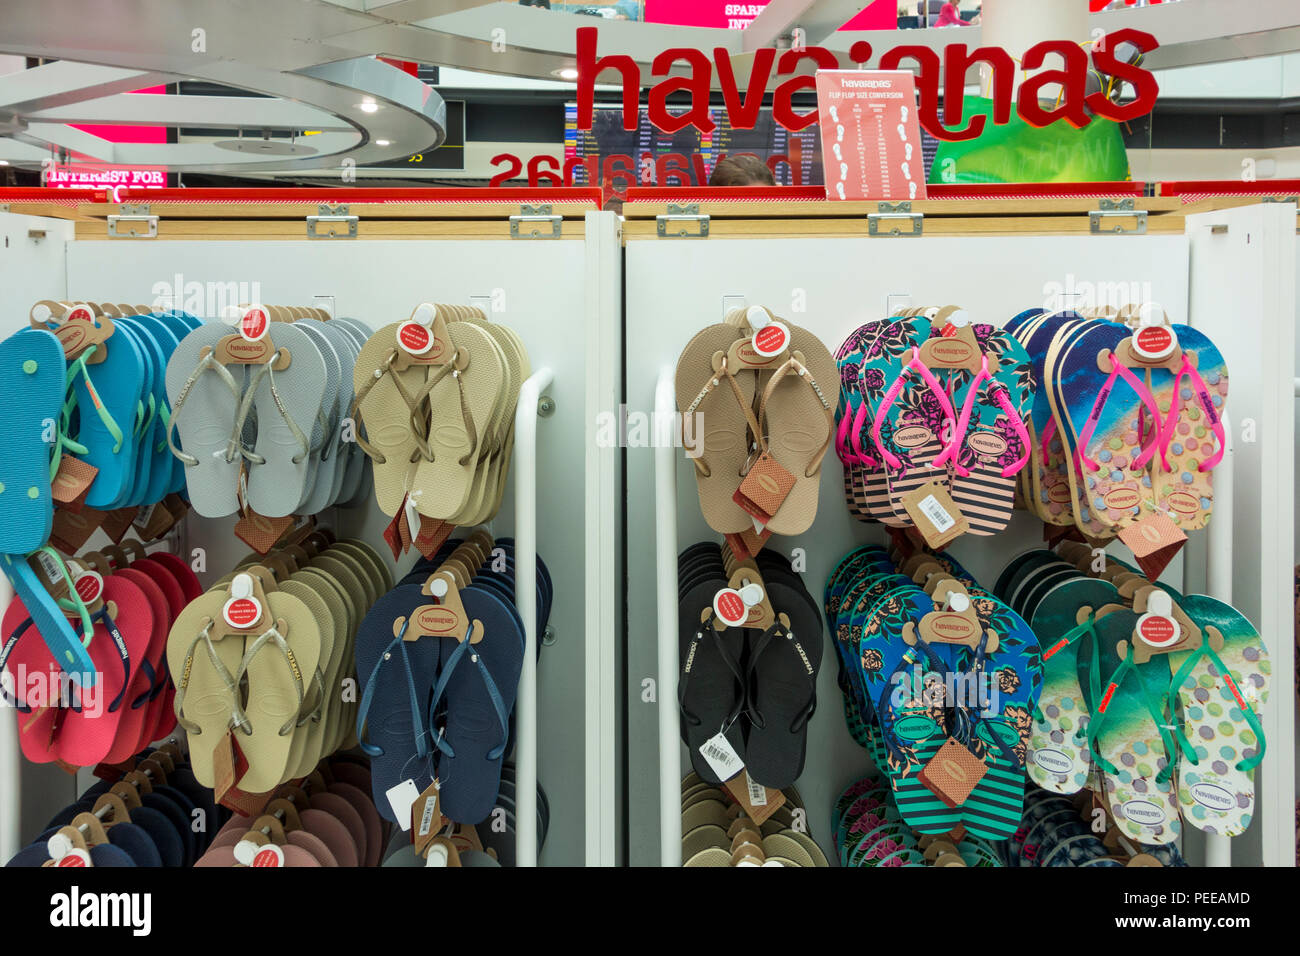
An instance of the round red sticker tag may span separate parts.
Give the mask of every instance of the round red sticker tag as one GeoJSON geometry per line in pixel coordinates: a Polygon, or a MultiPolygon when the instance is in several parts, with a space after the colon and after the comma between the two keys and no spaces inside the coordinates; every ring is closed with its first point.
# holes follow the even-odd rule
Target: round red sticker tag
{"type": "Polygon", "coordinates": [[[56,867],[85,867],[89,866],[89,857],[85,850],[73,849],[57,861],[56,867]]]}
{"type": "Polygon", "coordinates": [[[93,321],[93,316],[90,310],[85,306],[77,306],[70,311],[65,318],[65,321],[78,321],[89,322],[93,321]]]}
{"type": "Polygon", "coordinates": [[[240,336],[249,341],[258,341],[265,336],[269,327],[269,318],[266,312],[258,307],[252,307],[245,312],[241,318],[239,325],[240,336]]]}
{"type": "Polygon", "coordinates": [[[736,626],[744,622],[748,616],[748,608],[738,591],[728,588],[718,592],[714,598],[713,607],[716,615],[726,626],[736,626]]]}
{"type": "Polygon", "coordinates": [[[399,344],[409,353],[416,355],[421,355],[429,351],[434,341],[433,335],[429,328],[409,320],[400,327],[397,336],[399,344]]]}
{"type": "Polygon", "coordinates": [[[283,860],[283,855],[279,848],[273,845],[269,845],[264,847],[254,855],[251,866],[256,867],[278,867],[282,866],[283,860]]]}
{"type": "Polygon", "coordinates": [[[1155,647],[1164,647],[1176,642],[1179,634],[1178,624],[1172,619],[1163,616],[1145,615],[1138,622],[1138,633],[1142,640],[1155,647]]]}
{"type": "Polygon", "coordinates": [[[789,331],[782,323],[774,321],[756,332],[753,337],[752,344],[754,351],[765,358],[771,358],[785,351],[789,343],[789,331]]]}
{"type": "Polygon", "coordinates": [[[1141,356],[1148,359],[1159,360],[1168,357],[1177,344],[1177,340],[1172,330],[1168,326],[1159,325],[1142,327],[1136,330],[1132,338],[1133,349],[1141,356]]]}
{"type": "Polygon", "coordinates": [[[259,620],[262,614],[260,604],[254,597],[239,597],[228,600],[223,608],[223,617],[229,626],[240,629],[249,627],[259,620]]]}
{"type": "Polygon", "coordinates": [[[103,579],[100,574],[92,570],[86,570],[77,575],[73,582],[74,588],[79,598],[87,605],[94,603],[101,596],[103,589],[103,579]]]}

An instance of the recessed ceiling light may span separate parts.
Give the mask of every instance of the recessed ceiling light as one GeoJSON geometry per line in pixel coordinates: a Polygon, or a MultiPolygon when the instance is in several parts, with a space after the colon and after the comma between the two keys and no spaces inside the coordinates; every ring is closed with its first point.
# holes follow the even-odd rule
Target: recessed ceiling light
{"type": "Polygon", "coordinates": [[[574,81],[578,79],[579,73],[576,67],[566,67],[553,71],[553,75],[563,80],[570,81],[574,81]]]}
{"type": "Polygon", "coordinates": [[[0,166],[7,166],[11,163],[7,160],[0,159],[0,166]]]}
{"type": "Polygon", "coordinates": [[[370,113],[376,112],[379,108],[378,104],[373,101],[368,100],[358,104],[360,108],[363,112],[370,113]]]}
{"type": "Polygon", "coordinates": [[[391,141],[386,139],[376,139],[376,145],[383,147],[391,146],[391,141]]]}

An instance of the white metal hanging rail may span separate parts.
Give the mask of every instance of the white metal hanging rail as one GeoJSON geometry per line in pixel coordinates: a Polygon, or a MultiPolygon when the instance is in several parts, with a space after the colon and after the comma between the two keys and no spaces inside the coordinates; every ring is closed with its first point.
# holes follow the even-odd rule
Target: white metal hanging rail
{"type": "MultiPolygon", "coordinates": [[[[677,703],[679,658],[678,617],[676,450],[672,442],[659,441],[654,451],[656,502],[656,559],[658,674],[657,681],[661,866],[681,867],[681,821],[680,790],[681,772],[680,717],[677,703]]],[[[655,392],[655,421],[671,421],[676,412],[675,375],[673,368],[665,368],[660,373],[655,392]]]]}
{"type": "Polygon", "coordinates": [[[516,750],[516,866],[536,867],[538,857],[537,772],[537,652],[539,637],[537,614],[537,433],[541,395],[552,383],[554,377],[551,368],[540,368],[522,385],[517,407],[515,426],[515,496],[516,508],[515,547],[515,601],[525,628],[525,645],[516,712],[517,741],[516,750]]]}

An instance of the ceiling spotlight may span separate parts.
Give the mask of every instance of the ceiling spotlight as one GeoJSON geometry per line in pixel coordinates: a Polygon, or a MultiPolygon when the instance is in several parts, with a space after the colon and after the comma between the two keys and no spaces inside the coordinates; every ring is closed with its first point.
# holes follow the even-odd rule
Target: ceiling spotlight
{"type": "Polygon", "coordinates": [[[371,100],[367,100],[357,105],[363,112],[370,113],[376,112],[379,108],[378,104],[371,100]]]}
{"type": "Polygon", "coordinates": [[[391,141],[386,139],[376,139],[376,145],[382,147],[386,147],[391,145],[391,141]]]}
{"type": "Polygon", "coordinates": [[[579,73],[576,67],[566,67],[552,72],[554,75],[565,81],[576,81],[579,77],[579,73]]]}
{"type": "Polygon", "coordinates": [[[7,166],[10,164],[8,160],[0,159],[0,166],[7,166]]]}

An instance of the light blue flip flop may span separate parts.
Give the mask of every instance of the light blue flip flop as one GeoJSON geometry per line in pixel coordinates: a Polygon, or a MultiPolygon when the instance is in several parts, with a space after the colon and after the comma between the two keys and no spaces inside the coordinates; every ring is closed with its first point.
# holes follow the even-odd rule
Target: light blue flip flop
{"type": "Polygon", "coordinates": [[[0,523],[0,552],[24,556],[46,542],[51,531],[53,511],[50,446],[63,407],[66,365],[62,345],[52,332],[26,328],[0,342],[0,399],[7,411],[6,454],[0,457],[0,506],[4,507],[5,520],[0,523]]]}

